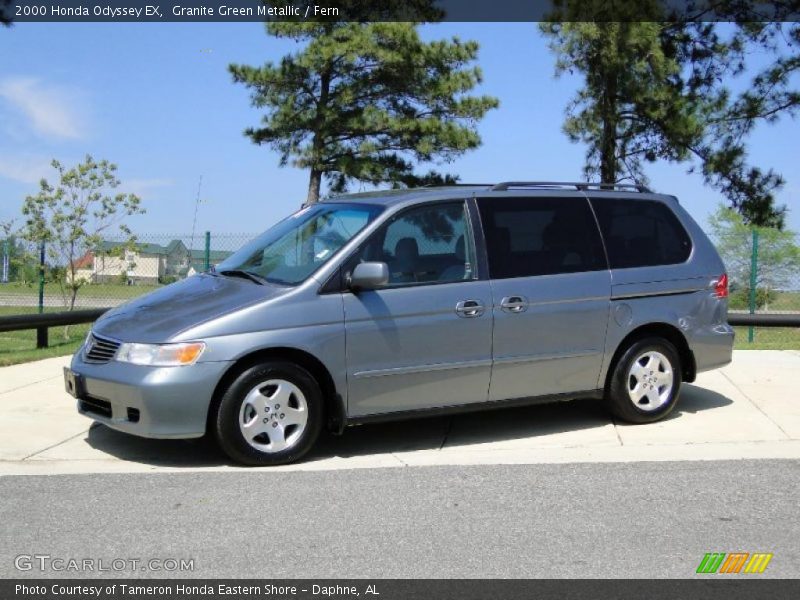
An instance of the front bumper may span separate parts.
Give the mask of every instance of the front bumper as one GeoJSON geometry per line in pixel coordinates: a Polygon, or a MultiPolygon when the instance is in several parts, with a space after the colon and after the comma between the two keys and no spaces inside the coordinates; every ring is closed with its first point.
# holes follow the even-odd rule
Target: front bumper
{"type": "Polygon", "coordinates": [[[215,389],[231,362],[204,362],[182,367],[147,367],[112,361],[104,364],[91,364],[81,361],[80,350],[72,359],[71,370],[80,376],[81,388],[77,404],[79,413],[114,429],[146,438],[196,438],[205,434],[208,410],[215,389]]]}

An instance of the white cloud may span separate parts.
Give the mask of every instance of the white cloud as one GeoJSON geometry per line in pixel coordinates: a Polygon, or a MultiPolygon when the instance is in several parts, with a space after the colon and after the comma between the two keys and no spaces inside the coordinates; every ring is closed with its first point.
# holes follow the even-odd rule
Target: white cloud
{"type": "Polygon", "coordinates": [[[173,185],[173,181],[169,179],[160,179],[156,178],[152,179],[128,179],[120,176],[121,185],[118,189],[125,193],[132,193],[144,198],[152,194],[155,190],[173,185]]]}
{"type": "Polygon", "coordinates": [[[10,155],[0,154],[0,177],[9,179],[26,184],[33,184],[38,183],[41,178],[48,177],[52,179],[53,171],[51,165],[51,160],[43,157],[10,155]]]}
{"type": "Polygon", "coordinates": [[[31,128],[38,134],[45,137],[54,137],[66,139],[80,139],[86,137],[86,126],[84,116],[79,108],[79,93],[69,88],[47,84],[38,79],[29,77],[8,77],[0,81],[0,99],[26,118],[31,128]]]}

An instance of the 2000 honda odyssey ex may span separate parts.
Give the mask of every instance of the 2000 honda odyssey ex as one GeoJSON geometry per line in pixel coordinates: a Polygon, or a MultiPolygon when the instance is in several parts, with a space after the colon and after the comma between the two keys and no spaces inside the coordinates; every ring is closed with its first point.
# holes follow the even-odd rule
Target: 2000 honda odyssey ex
{"type": "Polygon", "coordinates": [[[323,427],[340,433],[345,426],[372,421],[575,398],[603,398],[616,416],[636,424],[660,420],[675,407],[682,381],[693,382],[696,373],[730,363],[734,334],[727,322],[727,279],[722,261],[706,236],[674,197],[631,186],[537,182],[511,183],[383,192],[341,196],[302,209],[259,236],[208,273],[199,274],[111,310],[98,320],[65,374],[67,390],[78,399],[78,411],[114,429],[151,438],[191,438],[212,434],[231,458],[250,465],[272,465],[297,460],[311,448],[323,427]]]}

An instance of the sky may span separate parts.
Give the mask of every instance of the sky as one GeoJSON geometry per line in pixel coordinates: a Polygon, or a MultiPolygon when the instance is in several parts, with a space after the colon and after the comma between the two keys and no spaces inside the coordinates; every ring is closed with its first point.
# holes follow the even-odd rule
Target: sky
{"type": "MultiPolygon", "coordinates": [[[[131,218],[127,224],[137,233],[186,234],[191,231],[200,177],[202,181],[196,231],[257,234],[299,207],[306,195],[308,176],[304,170],[278,166],[278,156],[267,147],[254,145],[243,134],[244,128],[259,124],[260,112],[250,106],[248,90],[233,83],[226,67],[232,62],[257,65],[298,48],[292,43],[267,37],[260,23],[19,23],[10,28],[0,28],[0,222],[18,218],[25,195],[37,193],[39,177],[54,177],[49,163],[54,157],[69,166],[78,163],[87,153],[119,164],[120,190],[140,195],[147,214],[131,218]]],[[[562,131],[564,109],[581,83],[578,76],[554,77],[554,58],[534,23],[447,23],[423,26],[422,35],[429,40],[457,36],[478,41],[484,80],[478,91],[500,98],[500,108],[490,112],[478,126],[484,145],[441,169],[461,176],[463,182],[492,182],[508,180],[582,180],[585,147],[570,143],[562,131]]],[[[783,119],[776,125],[760,125],[750,140],[750,163],[782,173],[787,182],[777,201],[789,207],[787,227],[800,232],[800,120],[783,119]]],[[[724,198],[704,185],[699,175],[686,173],[687,166],[658,163],[647,169],[653,190],[674,194],[705,229],[708,217],[724,198]]]]}

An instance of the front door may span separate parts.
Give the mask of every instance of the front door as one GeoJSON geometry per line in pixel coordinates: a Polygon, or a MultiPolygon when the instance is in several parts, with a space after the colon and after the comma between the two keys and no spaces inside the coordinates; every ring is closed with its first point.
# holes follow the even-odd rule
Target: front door
{"type": "Polygon", "coordinates": [[[474,241],[465,202],[445,202],[418,206],[399,213],[373,235],[349,262],[349,269],[358,261],[379,261],[387,263],[391,276],[388,285],[378,290],[343,293],[346,334],[348,389],[348,411],[351,417],[450,406],[485,401],[487,397],[491,365],[492,318],[490,283],[477,276],[474,241]]]}
{"type": "Polygon", "coordinates": [[[596,390],[602,362],[610,303],[610,275],[594,216],[586,198],[565,196],[480,199],[479,206],[486,239],[494,301],[493,366],[489,399],[497,400],[596,390]]]}

